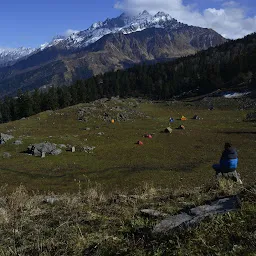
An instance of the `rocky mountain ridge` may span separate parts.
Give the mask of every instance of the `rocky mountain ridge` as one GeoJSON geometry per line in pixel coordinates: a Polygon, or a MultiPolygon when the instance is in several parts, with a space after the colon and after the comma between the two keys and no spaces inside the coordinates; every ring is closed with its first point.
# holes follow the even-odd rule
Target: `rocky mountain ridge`
{"type": "Polygon", "coordinates": [[[148,63],[169,60],[196,53],[197,52],[226,42],[226,39],[213,30],[198,27],[190,26],[180,23],[167,14],[159,12],[154,16],[145,11],[139,15],[131,17],[125,14],[120,15],[119,17],[95,23],[89,29],[73,34],[68,37],[57,37],[50,43],[42,46],[27,57],[8,67],[0,68],[0,92],[2,97],[6,95],[14,95],[18,89],[27,90],[55,85],[56,86],[70,84],[79,79],[85,79],[97,74],[109,71],[127,68],[133,65],[145,62],[148,63]]]}
{"type": "Polygon", "coordinates": [[[14,64],[17,61],[35,52],[35,49],[31,48],[19,47],[21,48],[0,48],[0,67],[1,67],[14,64]]]}

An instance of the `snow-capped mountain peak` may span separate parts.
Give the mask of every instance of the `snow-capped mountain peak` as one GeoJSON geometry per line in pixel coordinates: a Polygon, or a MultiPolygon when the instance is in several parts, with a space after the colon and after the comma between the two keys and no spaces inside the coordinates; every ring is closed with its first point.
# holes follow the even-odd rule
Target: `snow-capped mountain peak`
{"type": "Polygon", "coordinates": [[[53,38],[51,42],[45,43],[43,44],[37,49],[28,48],[22,47],[15,49],[0,49],[0,66],[4,66],[9,65],[14,63],[18,60],[36,52],[41,51],[53,46],[69,50],[73,50],[85,47],[97,41],[104,36],[108,34],[112,34],[119,33],[128,34],[136,32],[141,31],[148,28],[164,28],[171,25],[174,29],[184,24],[179,23],[170,16],[170,15],[163,12],[159,12],[152,16],[148,11],[144,10],[144,11],[138,14],[139,15],[132,16],[126,13],[123,13],[118,17],[110,19],[109,18],[104,21],[99,21],[92,24],[88,29],[79,32],[75,32],[68,36],[58,35],[53,38]]]}
{"type": "Polygon", "coordinates": [[[41,47],[41,49],[45,49],[45,47],[50,47],[54,45],[62,48],[69,49],[73,49],[82,48],[87,46],[97,41],[104,36],[108,34],[112,34],[119,33],[128,34],[136,32],[141,31],[148,28],[161,28],[170,27],[177,28],[185,25],[180,23],[179,23],[170,16],[170,15],[163,12],[159,12],[153,16],[145,10],[137,15],[132,16],[123,12],[119,17],[111,19],[107,19],[103,22],[97,22],[92,24],[88,29],[71,35],[65,39],[59,41],[55,41],[41,47]]]}
{"type": "Polygon", "coordinates": [[[20,48],[0,48],[0,67],[3,66],[11,65],[12,64],[18,60],[27,56],[31,54],[36,50],[32,48],[18,47],[20,48]]]}

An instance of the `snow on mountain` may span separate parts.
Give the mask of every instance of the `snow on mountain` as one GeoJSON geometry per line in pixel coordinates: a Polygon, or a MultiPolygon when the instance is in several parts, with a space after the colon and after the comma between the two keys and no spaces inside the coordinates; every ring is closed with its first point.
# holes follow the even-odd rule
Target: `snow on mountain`
{"type": "Polygon", "coordinates": [[[53,40],[51,43],[42,45],[41,50],[45,49],[47,47],[56,46],[66,49],[73,49],[82,48],[87,46],[97,41],[104,36],[108,34],[112,34],[119,33],[128,34],[136,32],[141,31],[148,28],[167,28],[176,29],[187,25],[178,22],[169,15],[163,12],[159,12],[155,15],[152,15],[145,11],[136,16],[130,16],[124,13],[119,16],[119,17],[111,19],[107,19],[103,22],[97,22],[93,24],[86,30],[75,33],[64,39],[58,40],[53,40]]]}
{"type": "Polygon", "coordinates": [[[3,66],[11,65],[12,64],[18,60],[27,56],[31,54],[36,50],[32,48],[19,47],[21,48],[0,48],[0,67],[3,66]]]}
{"type": "MultiPolygon", "coordinates": [[[[170,31],[174,31],[174,30],[189,26],[179,22],[171,17],[170,15],[163,12],[159,12],[153,16],[146,11],[143,12],[135,16],[131,16],[127,14],[123,13],[118,17],[110,19],[109,18],[102,22],[97,22],[93,24],[87,29],[83,31],[75,32],[69,36],[58,36],[54,37],[52,41],[48,43],[42,44],[38,49],[26,48],[23,47],[15,49],[0,49],[0,67],[10,65],[14,63],[18,60],[27,56],[33,53],[38,53],[36,52],[42,51],[50,47],[55,46],[60,49],[67,50],[74,50],[86,47],[91,44],[94,43],[106,35],[118,33],[129,34],[147,29],[148,28],[164,28],[170,31]]],[[[202,43],[207,42],[207,39],[213,40],[214,35],[209,34],[205,36],[208,38],[202,38],[202,43]]]]}

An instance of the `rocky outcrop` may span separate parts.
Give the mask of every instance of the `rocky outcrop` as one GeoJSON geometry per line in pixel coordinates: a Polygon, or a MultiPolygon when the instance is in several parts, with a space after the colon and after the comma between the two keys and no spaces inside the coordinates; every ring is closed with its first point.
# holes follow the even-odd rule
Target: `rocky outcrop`
{"type": "Polygon", "coordinates": [[[10,140],[14,138],[14,136],[2,133],[0,133],[0,144],[4,144],[9,140],[10,140]]]}
{"type": "Polygon", "coordinates": [[[57,145],[49,142],[43,142],[45,143],[34,144],[29,146],[27,152],[35,156],[42,156],[42,153],[53,155],[58,155],[63,152],[62,151],[61,149],[57,148],[57,145]]]}

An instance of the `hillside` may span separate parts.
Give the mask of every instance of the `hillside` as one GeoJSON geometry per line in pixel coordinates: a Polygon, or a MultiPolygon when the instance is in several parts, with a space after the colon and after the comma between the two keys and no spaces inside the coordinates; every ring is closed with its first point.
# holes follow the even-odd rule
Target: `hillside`
{"type": "Polygon", "coordinates": [[[0,91],[1,97],[8,95],[15,95],[18,89],[25,91],[52,85],[60,86],[65,85],[69,85],[79,79],[85,79],[95,75],[114,70],[127,68],[140,63],[147,63],[171,60],[176,58],[193,54],[201,50],[221,44],[227,41],[221,35],[210,29],[195,27],[180,23],[168,15],[162,13],[154,16],[145,13],[135,17],[129,17],[122,15],[116,18],[107,20],[103,23],[95,24],[88,29],[79,33],[63,39],[56,39],[51,43],[36,50],[33,54],[11,66],[0,69],[0,91]]]}

